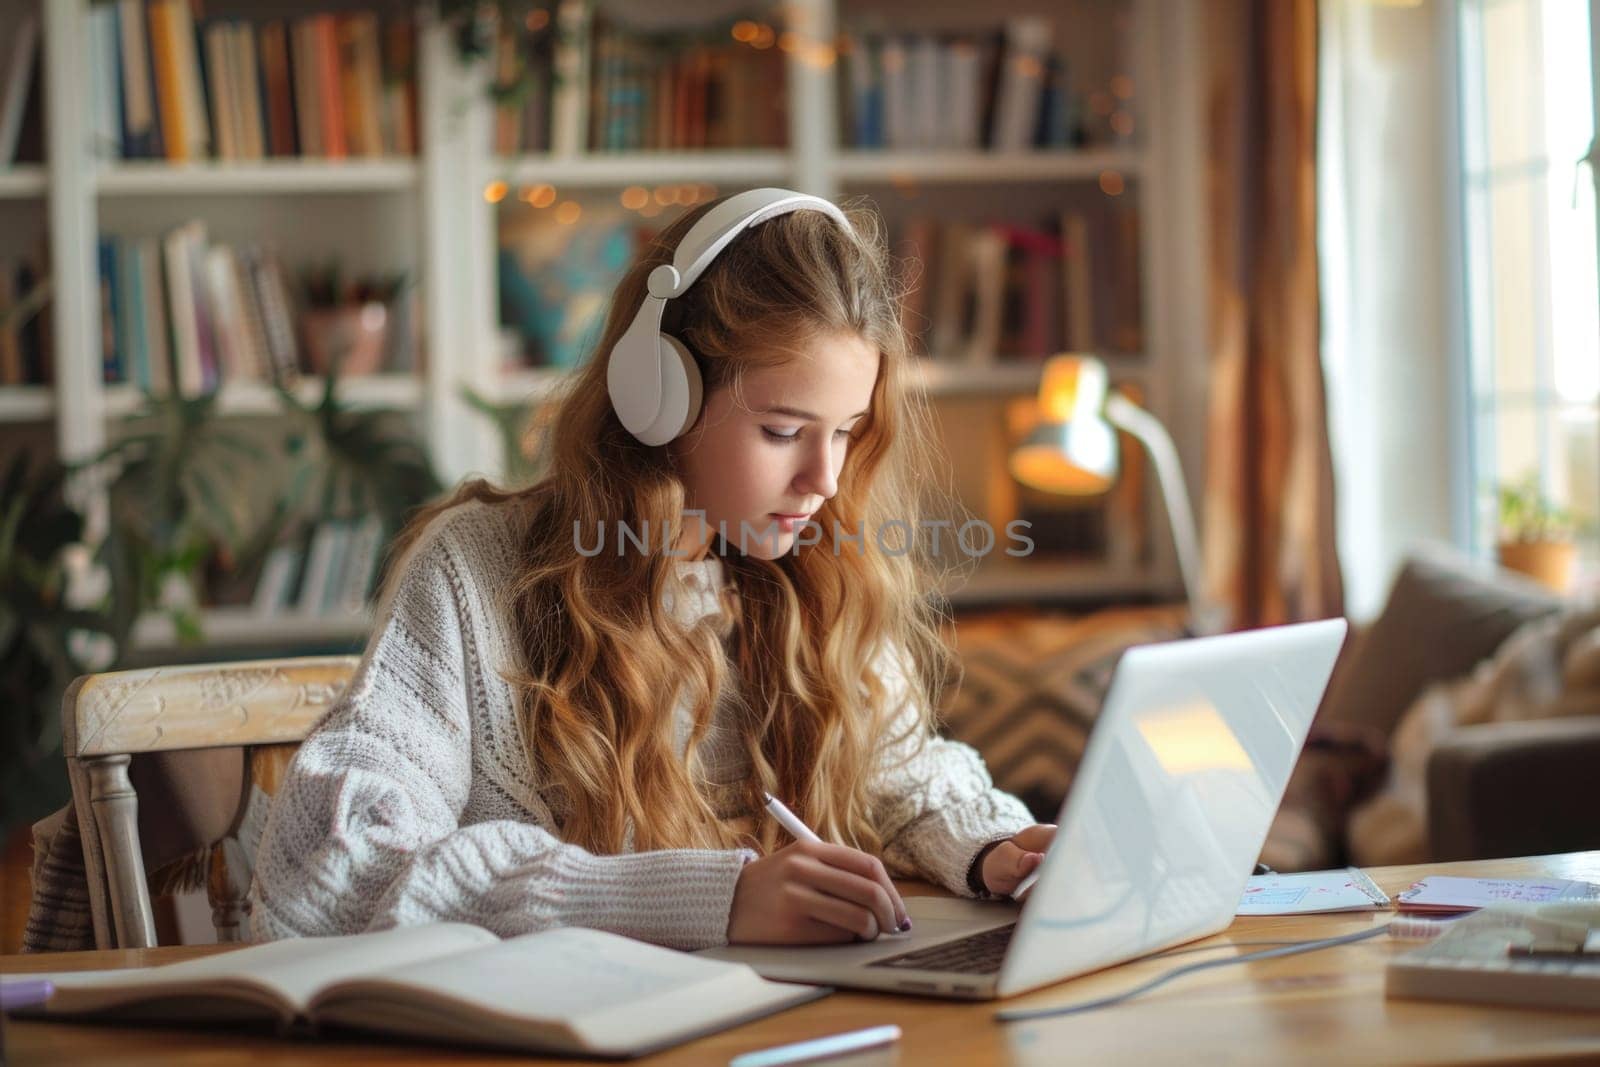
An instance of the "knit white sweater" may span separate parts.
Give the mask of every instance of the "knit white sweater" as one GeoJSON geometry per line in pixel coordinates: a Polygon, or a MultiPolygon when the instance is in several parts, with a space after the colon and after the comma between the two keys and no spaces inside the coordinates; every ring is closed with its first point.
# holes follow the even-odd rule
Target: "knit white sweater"
{"type": "MultiPolygon", "coordinates": [[[[740,869],[758,854],[749,850],[669,850],[601,856],[564,841],[525,754],[514,697],[501,671],[520,656],[499,597],[514,583],[517,508],[471,502],[435,518],[404,560],[350,688],[302,745],[270,808],[250,894],[255,939],[341,934],[433,921],[464,921],[507,937],[553,926],[585,926],[683,949],[725,944],[730,905],[740,869]]],[[[995,789],[976,751],[958,742],[931,737],[912,761],[880,778],[878,811],[886,865],[895,874],[925,877],[956,893],[970,896],[965,876],[977,851],[988,842],[1009,836],[1034,821],[1019,800],[995,789]]],[[[723,564],[713,558],[676,564],[682,594],[669,593],[663,607],[687,625],[717,611],[723,564]]],[[[700,750],[712,783],[739,781],[745,757],[729,731],[713,729],[700,750]]],[[[682,739],[691,709],[677,708],[682,739]]]]}

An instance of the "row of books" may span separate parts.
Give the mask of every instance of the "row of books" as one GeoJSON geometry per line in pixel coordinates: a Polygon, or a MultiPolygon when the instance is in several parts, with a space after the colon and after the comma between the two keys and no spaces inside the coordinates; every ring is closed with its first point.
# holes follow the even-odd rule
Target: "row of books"
{"type": "MultiPolygon", "coordinates": [[[[409,370],[416,366],[417,331],[409,293],[397,294],[385,309],[385,329],[360,369],[354,366],[362,340],[327,331],[314,337],[310,320],[319,296],[293,281],[286,267],[268,246],[211,244],[204,222],[194,219],[157,238],[108,236],[99,241],[103,373],[107,382],[130,382],[154,394],[203,395],[230,381],[294,384],[302,370],[322,374],[332,357],[330,347],[347,346],[346,374],[409,370]]],[[[355,299],[347,289],[321,297],[346,307],[355,299]]]]}
{"type": "Polygon", "coordinates": [[[42,155],[42,132],[40,128],[39,87],[40,20],[37,11],[31,11],[0,17],[0,167],[8,166],[22,158],[37,159],[42,155]]]}
{"type": "Polygon", "coordinates": [[[1068,209],[1046,225],[981,224],[916,217],[907,220],[896,237],[898,255],[921,266],[902,306],[903,324],[933,359],[971,364],[1010,359],[1041,359],[1062,350],[1139,354],[1143,349],[1138,209],[1130,200],[1110,199],[1100,206],[1068,209]]]}
{"type": "Polygon", "coordinates": [[[572,0],[561,5],[556,25],[526,33],[521,27],[503,26],[497,36],[494,63],[496,85],[509,97],[513,86],[523,84],[524,92],[497,107],[493,146],[496,153],[659,150],[783,147],[788,141],[786,58],[779,48],[733,39],[728,32],[686,40],[684,36],[643,32],[620,26],[572,0]]]}
{"type": "Polygon", "coordinates": [[[408,18],[380,18],[374,13],[316,14],[257,23],[237,18],[196,18],[197,0],[117,0],[92,7],[88,16],[93,144],[104,158],[245,161],[294,156],[341,158],[414,154],[417,143],[414,23],[408,18]]]}
{"type": "Polygon", "coordinates": [[[101,237],[98,245],[103,375],[106,382],[130,382],[151,393],[195,396],[214,391],[224,381],[292,382],[301,362],[295,328],[295,301],[286,272],[274,254],[257,246],[238,249],[209,243],[205,224],[196,219],[158,238],[101,237]]]}
{"type": "Polygon", "coordinates": [[[41,284],[43,273],[33,261],[17,257],[0,257],[0,386],[49,384],[52,379],[51,365],[50,318],[47,306],[22,322],[13,321],[11,311],[41,284]]]}
{"type": "MultiPolygon", "coordinates": [[[[956,149],[1014,152],[1043,148],[1077,147],[1132,139],[1132,112],[1110,124],[1090,107],[1090,92],[1067,53],[1053,48],[1051,22],[1034,16],[1009,19],[1004,29],[989,35],[881,34],[847,33],[841,38],[841,130],[847,143],[856,148],[905,150],[956,149]]],[[[1114,98],[1107,90],[1101,105],[1114,98]]],[[[1132,81],[1117,83],[1126,90],[1132,81]]]]}
{"type": "Polygon", "coordinates": [[[384,548],[384,531],[381,519],[374,514],[357,520],[324,520],[298,537],[275,547],[267,554],[253,594],[250,610],[259,615],[271,616],[291,613],[314,616],[361,613],[372,594],[384,548]]]}

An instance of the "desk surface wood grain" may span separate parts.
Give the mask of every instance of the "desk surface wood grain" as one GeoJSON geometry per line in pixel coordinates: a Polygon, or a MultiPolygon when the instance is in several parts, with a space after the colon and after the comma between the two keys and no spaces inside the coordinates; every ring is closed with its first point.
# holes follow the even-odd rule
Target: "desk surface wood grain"
{"type": "MultiPolygon", "coordinates": [[[[1081,1016],[1003,1025],[993,1018],[997,1003],[963,1003],[841,992],[799,1008],[687,1044],[641,1062],[653,1067],[725,1063],[739,1053],[857,1028],[895,1022],[905,1033],[897,1047],[827,1062],[835,1066],[954,1064],[1183,1063],[1342,1064],[1568,1061],[1600,1063],[1600,1015],[1384,999],[1383,962],[1404,946],[1381,937],[1333,949],[1205,972],[1178,980],[1126,1004],[1081,1016]]],[[[14,1064],[178,1065],[184,1067],[350,1064],[528,1064],[573,1062],[366,1040],[290,1041],[228,1031],[5,1021],[6,1060],[14,1064]]],[[[1392,895],[1428,873],[1489,877],[1562,877],[1600,882],[1600,851],[1543,857],[1369,869],[1370,875],[1392,895]]],[[[0,957],[0,974],[104,968],[173,962],[238,946],[180,946],[150,949],[0,957]]],[[[1196,945],[1241,945],[1257,940],[1313,938],[1355,932],[1387,917],[1377,912],[1338,915],[1239,919],[1224,933],[1196,945]]],[[[1176,965],[1183,958],[1140,961],[1079,978],[1004,1002],[1008,1006],[1047,1006],[1119,991],[1176,965]]]]}

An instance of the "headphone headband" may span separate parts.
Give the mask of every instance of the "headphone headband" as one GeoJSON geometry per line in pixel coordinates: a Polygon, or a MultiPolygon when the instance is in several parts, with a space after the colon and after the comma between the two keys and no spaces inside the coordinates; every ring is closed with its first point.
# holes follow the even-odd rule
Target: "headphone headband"
{"type": "Polygon", "coordinates": [[[841,209],[823,198],[780,188],[760,188],[735,194],[710,209],[686,233],[675,250],[672,263],[656,266],[647,280],[648,291],[633,320],[613,348],[608,361],[607,384],[613,407],[624,427],[645,445],[665,444],[686,430],[697,417],[701,399],[701,384],[698,369],[686,348],[676,339],[660,331],[666,301],[684,294],[733,240],[750,227],[774,217],[800,210],[819,210],[833,218],[847,233],[852,229],[841,209]]]}

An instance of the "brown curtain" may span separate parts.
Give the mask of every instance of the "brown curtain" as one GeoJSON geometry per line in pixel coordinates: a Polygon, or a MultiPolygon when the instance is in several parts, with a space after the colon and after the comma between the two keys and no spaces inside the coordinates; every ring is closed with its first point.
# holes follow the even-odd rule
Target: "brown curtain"
{"type": "Polygon", "coordinates": [[[1315,0],[1207,0],[1207,189],[1210,223],[1211,352],[1207,490],[1203,513],[1206,583],[1211,596],[1231,611],[1230,626],[1242,628],[1341,614],[1342,584],[1335,550],[1332,469],[1319,341],[1319,308],[1316,248],[1316,108],[1317,14],[1315,0]]]}

